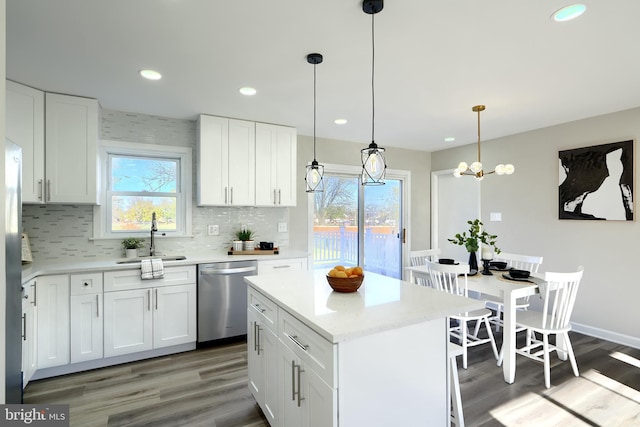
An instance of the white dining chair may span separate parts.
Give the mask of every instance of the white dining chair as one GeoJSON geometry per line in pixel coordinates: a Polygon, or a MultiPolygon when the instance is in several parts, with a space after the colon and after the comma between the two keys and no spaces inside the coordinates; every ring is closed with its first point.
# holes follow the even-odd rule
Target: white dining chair
{"type": "MultiPolygon", "coordinates": [[[[429,261],[437,261],[441,251],[438,247],[433,249],[419,250],[409,252],[409,260],[410,266],[421,266],[425,265],[429,261]]],[[[429,277],[421,277],[417,280],[414,280],[414,282],[422,286],[428,286],[429,277]]]]}
{"type": "MultiPolygon", "coordinates": [[[[529,271],[531,273],[537,273],[539,268],[543,261],[543,257],[539,256],[532,256],[501,252],[500,254],[496,254],[494,261],[502,261],[507,263],[507,269],[512,268],[529,271]]],[[[497,333],[503,325],[503,316],[504,306],[503,302],[492,297],[483,295],[482,297],[485,301],[486,307],[494,311],[494,315],[490,317],[489,322],[494,325],[497,333]]],[[[529,306],[529,297],[517,299],[516,306],[516,310],[526,310],[529,306]]]]}
{"type": "MultiPolygon", "coordinates": [[[[543,363],[544,367],[545,381],[546,388],[550,388],[550,353],[555,350],[561,359],[566,359],[567,353],[575,376],[580,376],[568,333],[571,329],[570,319],[583,273],[583,267],[579,266],[576,272],[565,273],[547,272],[544,277],[545,283],[540,285],[540,293],[543,300],[542,312],[530,310],[516,312],[516,325],[527,330],[526,345],[520,348],[516,348],[516,354],[524,356],[543,363]],[[555,345],[549,342],[549,335],[556,335],[555,345]],[[540,340],[536,334],[541,335],[540,340]]],[[[502,349],[497,365],[501,365],[503,357],[502,349]]]]}
{"type": "MultiPolygon", "coordinates": [[[[496,360],[498,357],[498,352],[493,334],[488,319],[492,313],[489,309],[481,309],[450,316],[450,318],[456,320],[457,326],[450,328],[450,336],[458,341],[463,349],[463,368],[467,370],[467,356],[469,347],[489,343],[491,344],[496,360]],[[474,322],[484,324],[487,331],[487,338],[481,338],[478,334],[480,327],[475,328],[473,332],[469,332],[469,323],[474,322]]],[[[444,264],[428,261],[426,265],[429,272],[430,286],[438,290],[461,296],[468,296],[467,283],[467,276],[469,272],[469,266],[465,264],[456,265],[444,264]]]]}

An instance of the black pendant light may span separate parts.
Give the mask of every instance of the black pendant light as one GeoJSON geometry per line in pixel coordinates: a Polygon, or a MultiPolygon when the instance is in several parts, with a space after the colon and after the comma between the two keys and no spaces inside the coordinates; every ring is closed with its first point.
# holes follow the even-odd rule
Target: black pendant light
{"type": "Polygon", "coordinates": [[[306,173],[305,177],[306,187],[306,192],[310,193],[317,192],[324,192],[324,182],[323,178],[324,170],[324,166],[319,164],[316,159],[316,65],[322,63],[323,59],[322,55],[318,53],[312,53],[307,55],[307,62],[314,65],[314,105],[313,134],[313,141],[314,155],[313,160],[310,164],[306,166],[306,173]]]}
{"type": "Polygon", "coordinates": [[[364,12],[371,15],[372,19],[372,78],[371,82],[372,92],[372,142],[368,147],[361,150],[362,171],[361,180],[362,185],[383,185],[386,171],[386,165],[384,157],[385,149],[378,146],[375,142],[375,99],[374,86],[375,52],[374,21],[374,15],[383,10],[383,0],[364,0],[362,6],[364,12]]]}

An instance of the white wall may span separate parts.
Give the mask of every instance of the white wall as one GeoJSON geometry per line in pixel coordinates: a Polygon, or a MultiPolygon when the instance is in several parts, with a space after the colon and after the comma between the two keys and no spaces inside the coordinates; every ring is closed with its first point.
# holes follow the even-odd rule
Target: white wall
{"type": "MultiPolygon", "coordinates": [[[[430,248],[430,187],[429,183],[430,175],[430,153],[426,152],[385,147],[386,151],[385,156],[388,168],[392,169],[409,170],[411,174],[410,219],[412,226],[407,228],[408,238],[411,248],[404,248],[406,250],[430,248]]],[[[308,235],[308,195],[305,191],[305,182],[306,164],[313,159],[313,137],[298,135],[297,163],[298,167],[297,197],[298,205],[290,210],[290,244],[292,249],[306,251],[308,235]]],[[[359,144],[351,142],[316,138],[317,159],[320,164],[360,165],[360,150],[368,146],[369,142],[359,144]]],[[[384,143],[378,142],[380,146],[384,147],[384,143]]]]}
{"type": "MultiPolygon", "coordinates": [[[[558,150],[636,139],[640,134],[640,108],[624,111],[515,135],[482,143],[482,162],[490,169],[499,163],[513,163],[517,170],[512,176],[487,176],[481,183],[482,218],[488,231],[499,236],[498,243],[500,248],[509,252],[544,256],[542,271],[570,271],[583,264],[585,272],[572,319],[576,330],[640,348],[640,312],[637,308],[640,297],[640,287],[637,279],[638,245],[640,234],[639,216],[635,221],[579,221],[558,219],[558,150]],[[489,212],[502,212],[502,222],[489,222],[489,212]]],[[[459,161],[474,161],[476,145],[472,145],[432,153],[432,171],[455,168],[459,161]]],[[[637,175],[634,183],[636,199],[640,194],[637,175]]]]}

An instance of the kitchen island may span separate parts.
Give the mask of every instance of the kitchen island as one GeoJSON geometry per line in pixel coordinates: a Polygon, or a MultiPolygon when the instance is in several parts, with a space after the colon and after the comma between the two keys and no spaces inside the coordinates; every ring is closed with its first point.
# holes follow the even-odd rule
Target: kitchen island
{"type": "Polygon", "coordinates": [[[261,275],[244,278],[249,285],[248,318],[249,386],[272,426],[387,426],[392,425],[415,426],[449,426],[449,400],[447,366],[447,317],[460,312],[482,308],[483,302],[449,294],[388,277],[366,272],[363,284],[356,293],[339,293],[332,291],[325,277],[325,270],[274,275],[261,275]]]}

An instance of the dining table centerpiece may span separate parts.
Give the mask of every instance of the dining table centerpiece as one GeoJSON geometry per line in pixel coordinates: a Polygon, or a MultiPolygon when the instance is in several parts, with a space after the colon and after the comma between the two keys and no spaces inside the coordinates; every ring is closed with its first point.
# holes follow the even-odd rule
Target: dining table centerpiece
{"type": "Polygon", "coordinates": [[[464,246],[469,253],[469,264],[472,274],[475,274],[478,270],[477,253],[480,248],[480,242],[486,247],[492,247],[494,252],[498,254],[502,251],[496,246],[497,236],[489,233],[483,229],[483,223],[478,219],[466,221],[469,226],[469,230],[455,235],[453,239],[446,239],[451,243],[464,246]]]}

